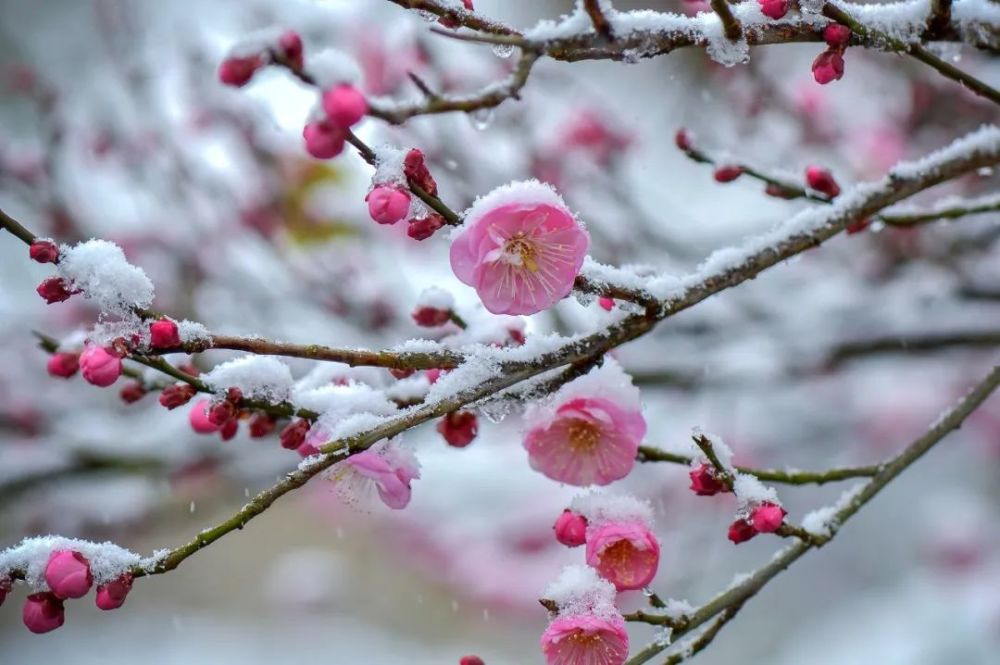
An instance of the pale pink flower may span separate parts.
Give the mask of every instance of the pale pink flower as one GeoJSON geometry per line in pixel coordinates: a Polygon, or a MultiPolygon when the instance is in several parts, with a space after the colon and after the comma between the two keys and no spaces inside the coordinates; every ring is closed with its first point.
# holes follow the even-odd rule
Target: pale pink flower
{"type": "Polygon", "coordinates": [[[122,359],[112,350],[93,344],[86,346],[80,357],[80,365],[84,379],[91,384],[101,387],[106,387],[112,385],[122,373],[123,369],[122,359]]]}
{"type": "Polygon", "coordinates": [[[411,451],[398,445],[388,444],[368,449],[353,455],[332,467],[330,477],[335,483],[340,494],[345,501],[352,502],[366,494],[374,487],[385,504],[392,509],[401,509],[407,507],[411,497],[411,481],[420,477],[419,464],[411,451]]]}
{"type": "Polygon", "coordinates": [[[606,398],[575,397],[565,402],[556,409],[551,419],[528,431],[524,441],[531,467],[554,480],[577,486],[605,485],[625,477],[633,468],[638,448],[646,431],[646,424],[640,410],[626,408],[606,398]]]}
{"type": "Polygon", "coordinates": [[[586,547],[586,560],[589,565],[596,569],[601,576],[613,584],[618,591],[645,588],[655,576],[659,564],[660,546],[655,536],[645,523],[637,521],[610,521],[588,529],[586,547]]]}
{"type": "Polygon", "coordinates": [[[594,614],[576,614],[567,616],[561,616],[552,621],[542,635],[541,644],[547,665],[622,665],[628,657],[629,640],[624,621],[620,615],[613,615],[607,618],[594,614]]]}
{"type": "Polygon", "coordinates": [[[558,199],[553,192],[536,183],[527,190],[525,201],[517,201],[518,190],[510,189],[493,201],[508,201],[494,207],[490,204],[491,195],[476,205],[468,217],[467,226],[451,245],[450,258],[453,271],[462,282],[475,288],[487,310],[495,314],[533,314],[547,309],[569,294],[589,246],[589,237],[567,208],[554,202],[558,199]],[[529,201],[536,189],[545,192],[544,202],[529,201]]]}

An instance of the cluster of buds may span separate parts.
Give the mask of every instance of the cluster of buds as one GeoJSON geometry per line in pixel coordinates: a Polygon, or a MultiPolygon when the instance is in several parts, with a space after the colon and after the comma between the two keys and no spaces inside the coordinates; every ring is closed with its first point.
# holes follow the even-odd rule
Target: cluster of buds
{"type": "Polygon", "coordinates": [[[850,28],[836,23],[831,23],[824,28],[823,36],[828,48],[817,56],[812,64],[812,73],[817,83],[825,85],[833,81],[841,79],[844,73],[844,54],[852,34],[850,28]]]}
{"type": "Polygon", "coordinates": [[[279,435],[280,445],[284,448],[291,450],[296,450],[302,457],[307,457],[318,452],[317,448],[306,440],[311,428],[310,421],[303,419],[298,419],[291,422],[283,428],[279,435]]]}
{"type": "Polygon", "coordinates": [[[224,59],[220,64],[218,74],[219,79],[223,84],[235,87],[240,87],[248,83],[257,71],[272,61],[280,63],[296,71],[301,71],[304,63],[303,56],[303,46],[301,38],[295,31],[287,30],[279,37],[276,44],[272,45],[269,49],[244,55],[232,55],[224,59]]]}
{"type": "Polygon", "coordinates": [[[766,500],[755,505],[748,510],[745,515],[739,517],[729,526],[728,537],[734,544],[746,542],[760,533],[772,533],[778,530],[781,526],[787,513],[781,505],[766,500]]]}
{"type": "MultiPolygon", "coordinates": [[[[210,434],[218,432],[224,441],[231,440],[237,433],[241,414],[240,405],[243,398],[242,390],[236,388],[229,388],[224,397],[216,400],[203,399],[196,402],[189,414],[189,421],[193,430],[200,434],[210,434]]],[[[259,423],[256,427],[258,432],[263,431],[262,436],[274,429],[273,425],[268,429],[266,423],[259,423]]]]}
{"type": "MultiPolygon", "coordinates": [[[[365,199],[368,205],[369,213],[373,220],[380,224],[391,225],[408,218],[407,235],[416,240],[425,240],[445,225],[445,220],[439,214],[431,212],[418,216],[411,216],[410,211],[412,198],[410,193],[398,184],[378,184],[372,188],[365,199]]],[[[403,160],[403,175],[411,187],[418,188],[431,196],[438,196],[437,184],[426,165],[424,155],[421,150],[414,148],[408,151],[403,160]]]]}
{"type": "Polygon", "coordinates": [[[368,111],[368,104],[362,92],[349,83],[341,83],[324,91],[321,98],[322,117],[307,123],[303,130],[306,150],[312,156],[318,159],[329,159],[337,156],[343,151],[350,128],[360,122],[368,111]]]}
{"type": "MultiPolygon", "coordinates": [[[[93,586],[93,578],[88,560],[79,552],[68,550],[59,550],[51,553],[44,571],[44,579],[50,590],[27,595],[22,611],[22,618],[26,627],[33,633],[46,633],[62,626],[65,620],[64,600],[84,597],[93,586]]],[[[114,580],[98,586],[95,600],[97,607],[103,610],[112,610],[123,606],[133,582],[131,574],[125,573],[114,580]]],[[[10,589],[10,580],[6,578],[0,582],[0,604],[10,589]]]]}

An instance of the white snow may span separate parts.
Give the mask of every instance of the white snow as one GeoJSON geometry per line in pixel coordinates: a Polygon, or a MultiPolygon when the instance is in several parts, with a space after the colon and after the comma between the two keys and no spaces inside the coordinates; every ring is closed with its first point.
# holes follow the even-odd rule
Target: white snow
{"type": "Polygon", "coordinates": [[[755,504],[765,502],[780,503],[775,489],[764,485],[756,478],[747,474],[743,474],[737,473],[733,485],[733,490],[742,508],[755,504]]]}
{"type": "Polygon", "coordinates": [[[593,614],[605,618],[609,618],[619,613],[614,603],[616,596],[615,588],[611,583],[599,577],[592,567],[580,565],[571,565],[564,567],[557,578],[547,586],[543,593],[543,598],[553,601],[558,606],[560,615],[593,614]]]}
{"type": "Polygon", "coordinates": [[[201,377],[203,381],[219,393],[225,392],[230,387],[240,388],[245,397],[265,400],[271,402],[282,402],[290,397],[293,381],[291,371],[287,364],[273,356],[253,355],[246,355],[239,358],[220,364],[201,377]]]}
{"type": "Polygon", "coordinates": [[[323,90],[342,84],[356,84],[361,78],[360,68],[352,57],[341,51],[333,49],[328,49],[306,58],[305,69],[315,80],[318,87],[323,90]]]}
{"type": "Polygon", "coordinates": [[[116,579],[123,573],[137,565],[150,570],[163,554],[145,558],[138,554],[110,542],[98,543],[85,540],[53,536],[38,536],[24,539],[21,543],[0,552],[0,578],[15,570],[25,571],[25,581],[33,590],[42,591],[49,590],[44,578],[44,571],[51,553],[55,551],[66,550],[77,551],[89,561],[95,585],[99,585],[116,579]]]}
{"type": "MultiPolygon", "coordinates": [[[[736,476],[732,461],[733,453],[731,448],[724,442],[721,436],[703,431],[696,426],[692,431],[692,435],[696,437],[701,436],[709,440],[718,460],[730,475],[736,476]]],[[[694,465],[709,461],[699,447],[695,446],[694,465]]]]}
{"type": "Polygon", "coordinates": [[[182,342],[186,344],[206,340],[210,340],[211,336],[207,327],[200,323],[185,319],[177,323],[179,336],[182,342]]]}
{"type": "Polygon", "coordinates": [[[843,492],[834,504],[816,509],[806,514],[803,518],[801,524],[802,528],[808,532],[820,536],[830,536],[837,525],[835,519],[837,514],[854,500],[867,483],[858,483],[843,492]]]}
{"type": "Polygon", "coordinates": [[[280,36],[286,31],[278,26],[272,26],[247,34],[231,46],[227,52],[226,58],[247,58],[259,55],[263,55],[270,51],[278,48],[280,36]]]}
{"type": "Polygon", "coordinates": [[[528,429],[549,419],[553,408],[575,398],[582,397],[607,399],[625,410],[636,411],[642,408],[640,390],[632,384],[632,379],[613,358],[606,357],[602,366],[593,368],[586,374],[564,385],[543,403],[531,405],[525,415],[525,424],[528,429]]]}
{"type": "Polygon", "coordinates": [[[63,245],[60,249],[59,273],[75,288],[82,291],[85,297],[95,301],[103,312],[125,318],[130,316],[132,307],[147,308],[152,304],[154,296],[154,286],[141,268],[131,265],[120,247],[108,241],[93,239],[71,247],[63,245]]]}
{"type": "Polygon", "coordinates": [[[640,522],[648,526],[652,526],[653,518],[653,510],[651,505],[648,501],[639,499],[631,495],[613,493],[603,489],[594,489],[575,497],[569,506],[573,511],[586,517],[589,527],[594,527],[609,522],[640,522]]]}
{"type": "Polygon", "coordinates": [[[472,205],[463,213],[464,221],[463,225],[455,227],[451,235],[452,240],[465,229],[470,228],[489,212],[499,207],[511,204],[524,204],[529,205],[544,204],[570,211],[560,195],[549,185],[532,179],[525,181],[515,181],[499,187],[484,195],[478,197],[472,205]]]}
{"type": "Polygon", "coordinates": [[[374,148],[375,158],[375,171],[372,177],[372,185],[389,184],[401,186],[406,186],[407,182],[403,170],[405,157],[408,151],[396,148],[389,145],[384,145],[374,148]]]}
{"type": "Polygon", "coordinates": [[[429,308],[439,310],[452,310],[454,307],[454,299],[451,293],[439,287],[433,286],[423,290],[418,297],[416,304],[416,308],[429,308]]]}

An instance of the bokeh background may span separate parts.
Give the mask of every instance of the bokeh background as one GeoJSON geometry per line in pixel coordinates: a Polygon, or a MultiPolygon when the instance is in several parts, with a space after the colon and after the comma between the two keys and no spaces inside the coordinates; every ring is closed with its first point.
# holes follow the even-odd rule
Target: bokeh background
{"type": "MultiPolygon", "coordinates": [[[[368,94],[413,99],[412,70],[442,91],[471,91],[507,75],[514,57],[429,33],[431,22],[382,1],[6,0],[0,3],[0,205],[41,233],[69,242],[96,236],[117,241],[157,284],[157,309],[203,322],[213,331],[346,346],[384,347],[427,334],[408,318],[421,289],[434,284],[453,291],[463,315],[486,328],[514,324],[491,317],[450,273],[444,237],[415,244],[398,229],[372,224],[363,201],[371,171],[354,153],[321,164],[305,155],[299,134],[316,95],[279,71],[265,71],[243,90],[223,88],[214,71],[228,47],[250,31],[279,24],[300,31],[308,54],[335,47],[358,59],[368,94]]],[[[405,436],[423,464],[410,507],[396,514],[377,503],[346,508],[322,479],[282,500],[263,516],[164,575],[141,581],[117,613],[72,602],[64,628],[40,637],[21,626],[19,590],[0,609],[0,662],[231,663],[313,662],[442,664],[476,652],[491,665],[535,663],[546,615],[536,598],[564,564],[583,560],[551,539],[551,523],[575,493],[529,470],[516,414],[492,409],[470,448],[449,449],[429,424],[405,436]]],[[[804,205],[767,197],[752,180],[722,185],[672,146],[676,128],[692,129],[700,146],[798,178],[807,163],[831,167],[843,186],[880,176],[897,160],[921,155],[997,116],[995,109],[924,67],[887,55],[848,50],[846,78],[823,88],[812,82],[809,64],[821,47],[805,44],[754,49],[749,64],[725,69],[694,49],[635,63],[540,63],[520,100],[488,113],[421,118],[399,128],[368,120],[358,132],[368,143],[423,148],[447,200],[458,210],[497,185],[533,176],[553,182],[590,228],[596,260],[684,273],[711,252],[768,228],[804,205]],[[572,139],[581,118],[594,118],[619,140],[595,147],[572,139]]],[[[642,388],[651,444],[683,451],[693,426],[721,434],[744,464],[815,469],[882,460],[924,430],[995,358],[995,347],[953,347],[918,353],[901,348],[842,359],[835,351],[846,342],[926,334],[1000,331],[1000,214],[905,230],[874,227],[834,241],[671,320],[617,355],[642,388]]],[[[1000,402],[996,397],[852,521],[830,546],[807,556],[755,598],[699,659],[702,663],[973,665],[993,663],[1000,641],[1000,402]]],[[[47,308],[33,291],[47,270],[28,261],[23,245],[0,234],[0,546],[45,533],[113,540],[142,553],[176,545],[228,515],[298,460],[271,438],[223,442],[191,433],[184,409],[167,413],[152,396],[126,406],[113,390],[48,377],[32,330],[63,337],[92,326],[96,313],[77,299],[47,308]]],[[[656,592],[697,604],[765,561],[781,544],[764,536],[737,548],[726,540],[732,497],[695,498],[683,467],[646,464],[614,487],[652,500],[664,552],[656,592]]],[[[591,331],[617,315],[572,299],[524,321],[530,333],[591,331]]],[[[571,2],[477,0],[476,9],[519,27],[560,16],[571,2]]],[[[846,486],[779,489],[792,519],[836,499],[846,486]]],[[[985,171],[931,191],[923,200],[996,193],[1000,178],[985,171]]],[[[947,45],[939,52],[988,81],[1000,81],[1000,64],[967,49],[947,45]]],[[[616,1],[616,7],[697,12],[699,3],[616,1]]],[[[388,384],[387,372],[337,369],[330,378],[388,384]]],[[[214,351],[195,360],[204,369],[231,356],[214,351]]],[[[642,645],[651,631],[632,627],[633,643],[642,645]]],[[[305,361],[291,363],[298,377],[313,368],[305,361]]]]}

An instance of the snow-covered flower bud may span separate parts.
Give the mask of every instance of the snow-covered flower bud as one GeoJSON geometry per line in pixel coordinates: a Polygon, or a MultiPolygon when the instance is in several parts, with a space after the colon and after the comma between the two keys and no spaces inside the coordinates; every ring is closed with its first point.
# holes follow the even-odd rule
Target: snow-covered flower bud
{"type": "Polygon", "coordinates": [[[742,167],[737,165],[723,165],[718,167],[714,171],[713,176],[715,180],[720,183],[727,183],[735,180],[742,175],[744,171],[742,167]]]}
{"type": "Polygon", "coordinates": [[[610,311],[614,308],[615,302],[613,298],[607,297],[600,297],[598,300],[598,305],[606,311],[610,311]]]}
{"type": "Polygon", "coordinates": [[[169,319],[160,319],[150,325],[150,345],[155,349],[174,348],[181,346],[181,341],[177,324],[173,321],[169,319]]]}
{"type": "Polygon", "coordinates": [[[691,481],[690,489],[700,496],[711,496],[719,493],[728,491],[726,486],[717,477],[713,466],[707,463],[702,463],[697,467],[692,469],[689,473],[691,481]]]}
{"type": "Polygon", "coordinates": [[[218,431],[219,426],[210,421],[208,417],[208,410],[211,405],[210,399],[205,398],[195,402],[189,414],[189,422],[192,428],[196,433],[203,434],[210,434],[218,431]]]}
{"type": "Polygon", "coordinates": [[[478,431],[478,422],[476,414],[470,411],[454,411],[444,416],[437,424],[436,428],[450,446],[461,448],[466,447],[476,438],[478,431]]]}
{"type": "Polygon", "coordinates": [[[404,175],[412,182],[428,193],[433,196],[437,196],[437,186],[436,182],[426,166],[424,156],[421,150],[413,148],[409,150],[404,159],[403,170],[404,175]]]}
{"type": "Polygon", "coordinates": [[[69,378],[75,375],[79,369],[80,364],[78,354],[61,352],[58,352],[51,355],[47,362],[47,371],[51,376],[65,378],[69,378]]]}
{"type": "Polygon", "coordinates": [[[51,553],[44,572],[45,580],[53,594],[62,599],[83,597],[90,589],[93,582],[89,561],[79,552],[68,550],[59,550],[51,553]]]}
{"type": "Polygon", "coordinates": [[[844,73],[844,60],[840,52],[831,48],[819,54],[812,63],[812,71],[815,81],[820,84],[824,85],[836,80],[841,79],[844,73]]]}
{"type": "Polygon", "coordinates": [[[267,436],[276,429],[277,424],[274,418],[265,413],[257,413],[249,420],[249,434],[251,438],[261,438],[267,436]]]}
{"type": "Polygon", "coordinates": [[[68,283],[62,277],[50,277],[41,282],[36,291],[48,304],[52,304],[65,301],[73,295],[76,291],[70,291],[68,283]]]}
{"type": "Polygon", "coordinates": [[[344,149],[346,135],[344,131],[325,121],[316,121],[308,123],[304,128],[303,133],[306,150],[310,155],[318,159],[328,159],[338,156],[344,149]]]}
{"type": "Polygon", "coordinates": [[[852,32],[850,28],[841,24],[831,23],[824,28],[823,35],[824,41],[832,48],[845,47],[851,38],[852,32]]]}
{"type": "Polygon", "coordinates": [[[449,309],[442,309],[426,306],[417,307],[411,314],[411,317],[418,326],[427,327],[438,327],[444,325],[450,320],[451,312],[449,309]]]}
{"type": "Polygon", "coordinates": [[[133,576],[129,573],[125,573],[116,579],[98,587],[95,601],[97,607],[105,611],[117,609],[123,605],[128,594],[131,590],[133,582],[133,576]]]}
{"type": "Polygon", "coordinates": [[[56,244],[49,240],[36,240],[29,246],[29,255],[31,259],[39,263],[54,263],[58,261],[59,255],[59,250],[56,244]]]}
{"type": "Polygon", "coordinates": [[[754,528],[752,524],[743,518],[737,518],[730,526],[728,530],[728,539],[735,544],[739,544],[747,541],[756,536],[758,532],[754,528]]]}
{"type": "Polygon", "coordinates": [[[405,218],[409,211],[411,200],[410,193],[398,187],[383,185],[379,185],[372,189],[365,198],[371,218],[379,224],[394,224],[405,218]]]}
{"type": "Polygon", "coordinates": [[[432,213],[427,216],[410,220],[407,229],[407,235],[415,240],[422,241],[431,237],[434,233],[445,225],[445,220],[438,213],[432,213]]]}
{"type": "Polygon", "coordinates": [[[368,104],[363,94],[355,86],[348,84],[341,84],[327,90],[322,94],[322,105],[330,124],[342,130],[346,130],[361,121],[368,110],[368,104]]]}
{"type": "Polygon", "coordinates": [[[810,188],[823,194],[831,199],[836,197],[840,194],[841,190],[838,184],[829,170],[818,166],[808,166],[805,171],[806,182],[810,188]]]}
{"type": "Polygon", "coordinates": [[[119,393],[120,398],[126,403],[130,404],[138,401],[146,394],[146,390],[141,382],[133,380],[126,383],[122,388],[119,393]]]}
{"type": "Polygon", "coordinates": [[[303,43],[299,34],[293,30],[287,30],[278,38],[278,46],[281,56],[296,70],[302,70],[304,63],[304,54],[303,43]]]}
{"type": "MultiPolygon", "coordinates": [[[[446,28],[453,29],[460,27],[460,23],[445,17],[438,18],[438,23],[446,28]]],[[[462,0],[464,8],[470,11],[474,11],[473,0],[462,0]]],[[[463,658],[461,665],[471,665],[466,663],[465,663],[463,658]]]]}
{"type": "Polygon", "coordinates": [[[759,533],[773,533],[781,526],[787,513],[780,505],[772,502],[762,502],[751,510],[749,520],[754,530],[759,533]]]}
{"type": "Polygon", "coordinates": [[[777,20],[783,18],[789,10],[790,6],[790,0],[757,0],[760,5],[762,14],[772,19],[777,20]]]}
{"type": "Polygon", "coordinates": [[[308,420],[302,419],[298,419],[285,426],[279,435],[280,445],[288,450],[296,450],[302,445],[311,426],[308,420]]]}
{"type": "Polygon", "coordinates": [[[65,618],[63,601],[52,593],[42,592],[27,596],[22,612],[23,624],[33,633],[40,634],[49,632],[63,625],[65,618]]]}
{"type": "Polygon", "coordinates": [[[567,508],[559,516],[553,526],[555,536],[558,542],[567,547],[577,547],[586,543],[586,537],[587,519],[582,515],[567,508]]]}
{"type": "Polygon", "coordinates": [[[209,407],[207,415],[209,421],[220,428],[237,416],[238,410],[235,404],[228,400],[215,402],[209,407]]]}
{"type": "Polygon", "coordinates": [[[195,388],[185,382],[168,386],[162,390],[159,400],[160,404],[169,410],[171,410],[188,403],[197,392],[195,388]]]}
{"type": "Polygon", "coordinates": [[[113,384],[121,375],[123,371],[123,364],[120,356],[112,350],[95,344],[88,344],[79,357],[83,376],[86,381],[96,386],[107,387],[113,384]]]}
{"type": "Polygon", "coordinates": [[[692,149],[693,145],[693,139],[690,133],[685,128],[679,128],[675,134],[675,145],[682,151],[686,152],[692,149]]]}
{"type": "Polygon", "coordinates": [[[404,379],[410,377],[417,371],[414,369],[389,368],[389,372],[392,376],[398,380],[404,379]]]}
{"type": "Polygon", "coordinates": [[[220,65],[218,71],[218,75],[219,79],[223,84],[236,87],[240,87],[249,82],[257,70],[261,68],[265,64],[263,58],[258,54],[246,57],[232,57],[224,59],[220,65]]]}

